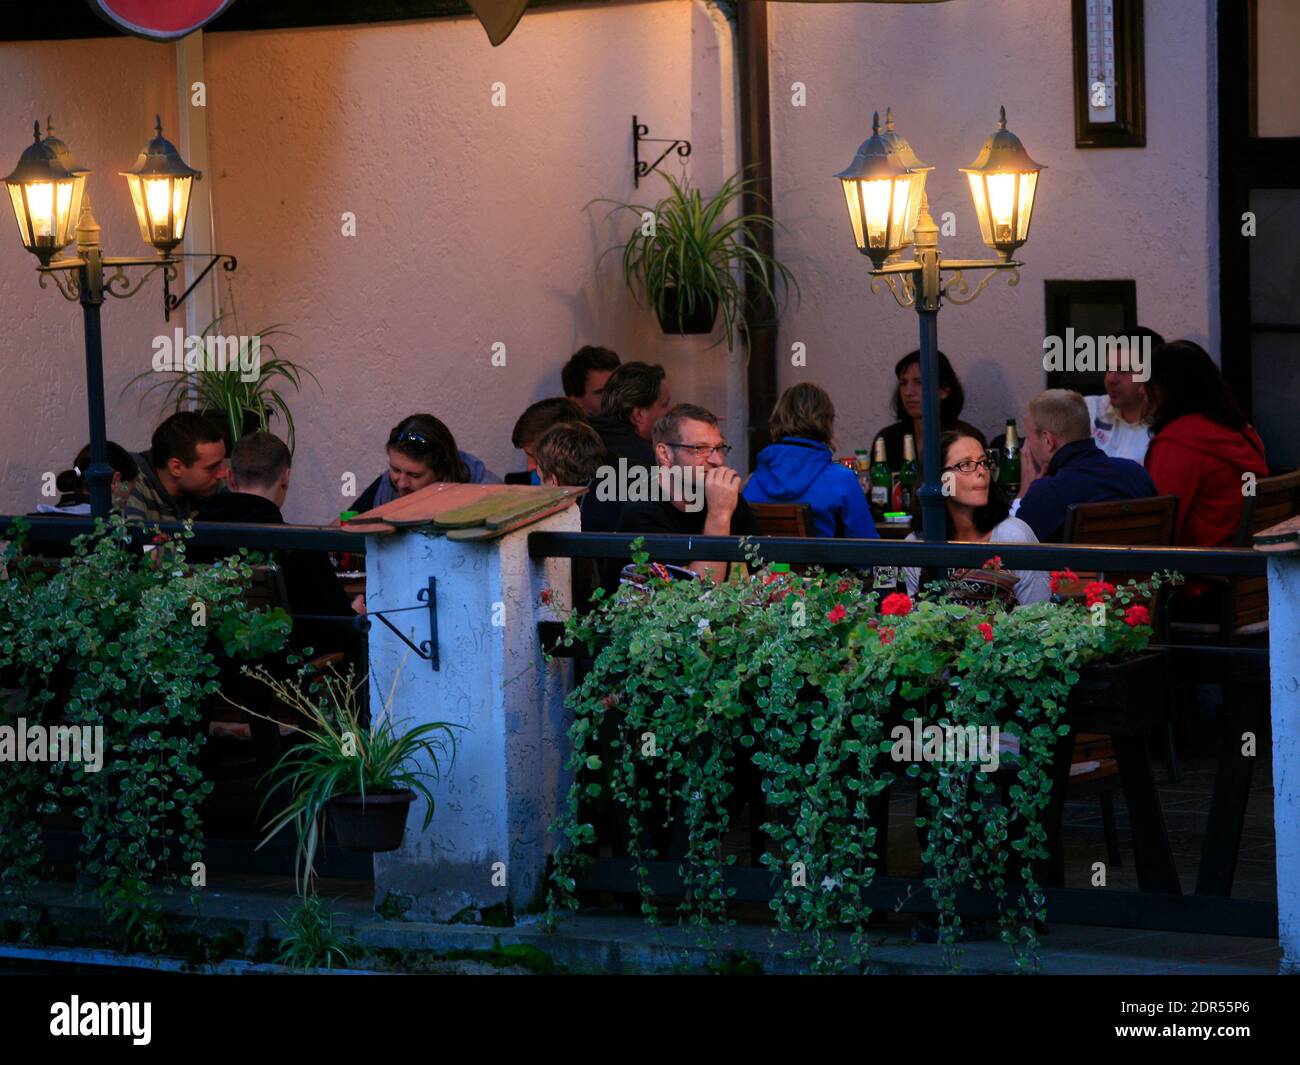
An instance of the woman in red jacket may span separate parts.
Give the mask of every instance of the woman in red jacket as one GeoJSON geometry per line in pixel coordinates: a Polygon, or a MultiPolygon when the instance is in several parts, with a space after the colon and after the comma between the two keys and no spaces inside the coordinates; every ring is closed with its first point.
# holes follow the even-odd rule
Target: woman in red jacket
{"type": "Polygon", "coordinates": [[[1145,464],[1160,493],[1179,496],[1179,507],[1174,541],[1177,545],[1211,547],[1232,546],[1240,523],[1247,485],[1269,474],[1263,445],[1207,352],[1193,341],[1181,340],[1157,348],[1152,354],[1151,376],[1146,386],[1152,409],[1153,436],[1146,457],[1145,464]]]}

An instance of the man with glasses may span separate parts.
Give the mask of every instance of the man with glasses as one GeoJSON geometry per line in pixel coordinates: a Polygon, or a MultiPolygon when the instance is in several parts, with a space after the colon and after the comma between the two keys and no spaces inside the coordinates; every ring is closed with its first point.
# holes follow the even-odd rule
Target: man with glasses
{"type": "MultiPolygon", "coordinates": [[[[690,404],[678,404],[654,424],[652,437],[657,465],[653,472],[658,479],[659,499],[626,503],[622,508],[617,532],[644,534],[711,535],[756,535],[758,530],[753,514],[740,494],[741,476],[725,464],[731,448],[724,440],[716,418],[709,410],[690,404]]],[[[690,561],[655,558],[718,581],[727,579],[727,562],[690,561]]]]}

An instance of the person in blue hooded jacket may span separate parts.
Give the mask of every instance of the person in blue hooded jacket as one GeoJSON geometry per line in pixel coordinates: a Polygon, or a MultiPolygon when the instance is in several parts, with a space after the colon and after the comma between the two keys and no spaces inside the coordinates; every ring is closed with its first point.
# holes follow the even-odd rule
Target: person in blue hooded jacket
{"type": "Polygon", "coordinates": [[[749,503],[804,503],[810,506],[817,537],[876,538],[878,534],[866,498],[856,474],[834,460],[831,445],[836,410],[827,392],[813,383],[793,385],[780,396],[768,423],[774,442],[759,453],[757,467],[742,493],[749,503]]]}

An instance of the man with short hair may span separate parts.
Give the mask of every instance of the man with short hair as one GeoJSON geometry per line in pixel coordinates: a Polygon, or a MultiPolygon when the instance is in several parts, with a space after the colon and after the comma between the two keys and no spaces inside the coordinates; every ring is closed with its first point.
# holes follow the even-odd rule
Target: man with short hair
{"type": "MultiPolygon", "coordinates": [[[[271,432],[259,431],[242,437],[232,448],[229,491],[203,499],[198,504],[194,520],[202,522],[228,522],[285,525],[281,509],[287,495],[291,473],[291,454],[285,443],[271,432]]],[[[365,610],[359,600],[351,604],[324,551],[286,550],[274,554],[282,570],[291,614],[343,617],[365,610]]],[[[293,643],[311,647],[316,654],[338,649],[355,658],[361,649],[357,634],[337,624],[294,619],[293,643]]],[[[204,547],[187,553],[193,561],[211,561],[231,552],[204,547]]]]}
{"type": "Polygon", "coordinates": [[[1151,436],[1151,424],[1148,414],[1147,394],[1143,382],[1135,379],[1133,368],[1144,369],[1149,376],[1149,363],[1145,361],[1154,348],[1164,344],[1163,337],[1146,327],[1135,327],[1131,332],[1143,349],[1137,354],[1130,352],[1127,338],[1122,338],[1118,350],[1118,366],[1107,368],[1104,380],[1105,394],[1084,397],[1091,420],[1091,434],[1098,447],[1110,457],[1129,459],[1140,464],[1144,462],[1151,436]],[[1122,369],[1126,364],[1130,370],[1122,369]]]}
{"type": "Polygon", "coordinates": [[[507,473],[503,479],[506,484],[537,485],[542,484],[534,451],[535,442],[552,427],[568,422],[586,422],[586,415],[577,402],[567,397],[552,397],[532,404],[521,414],[512,431],[512,445],[525,453],[527,465],[524,471],[507,473]]]}
{"type": "Polygon", "coordinates": [[[608,463],[608,455],[598,434],[586,423],[566,422],[555,425],[540,436],[535,443],[534,455],[541,484],[549,486],[587,487],[589,491],[578,500],[583,532],[612,532],[616,529],[621,506],[619,501],[600,498],[594,487],[599,470],[608,463]]]}
{"type": "Polygon", "coordinates": [[[1155,484],[1144,468],[1134,461],[1107,456],[1092,439],[1089,411],[1080,393],[1063,389],[1052,389],[1040,393],[1030,401],[1025,417],[1025,446],[1044,473],[1030,485],[1011,513],[1030,526],[1040,542],[1059,542],[1062,538],[1069,505],[1156,496],[1155,484]]]}
{"type": "MultiPolygon", "coordinates": [[[[658,462],[655,470],[663,497],[658,501],[627,502],[622,508],[617,531],[629,533],[695,535],[757,535],[757,525],[752,512],[741,495],[741,475],[724,464],[731,448],[722,437],[717,418],[707,409],[689,404],[678,404],[656,423],[653,430],[654,451],[658,462]]],[[[728,562],[661,560],[722,582],[727,577],[728,562]]]]}
{"type": "Polygon", "coordinates": [[[651,438],[655,423],[669,412],[671,401],[663,366],[631,361],[618,367],[604,385],[601,416],[591,418],[591,425],[600,435],[613,459],[625,459],[629,466],[654,467],[656,460],[651,438]]]}
{"type": "Polygon", "coordinates": [[[165,419],[154,432],[149,450],[134,455],[140,472],[123,509],[127,519],[148,522],[181,522],[192,517],[199,500],[219,493],[227,475],[225,443],[220,429],[207,417],[196,412],[181,411],[165,419]]]}
{"type": "Polygon", "coordinates": [[[610,376],[620,365],[619,356],[611,350],[600,346],[586,345],[578,350],[567,362],[561,372],[564,394],[578,403],[588,418],[601,415],[603,389],[610,376]]]}

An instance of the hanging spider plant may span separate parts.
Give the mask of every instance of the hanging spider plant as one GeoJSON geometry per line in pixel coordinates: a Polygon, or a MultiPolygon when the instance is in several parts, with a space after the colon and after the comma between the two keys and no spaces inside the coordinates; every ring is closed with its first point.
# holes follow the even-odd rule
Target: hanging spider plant
{"type": "Polygon", "coordinates": [[[623,277],[636,298],[642,290],[655,310],[665,333],[711,333],[719,313],[728,350],[733,348],[736,331],[745,329],[747,280],[778,306],[777,290],[799,289],[789,269],[773,256],[759,250],[756,234],[760,228],[776,229],[776,223],[769,213],[730,214],[739,199],[754,187],[740,172],[727,179],[716,193],[706,200],[684,177],[681,182],[664,173],[670,193],[651,206],[604,199],[595,201],[615,204],[612,214],[627,210],[638,217],[637,227],[627,242],[609,250],[621,248],[623,277]]]}
{"type": "Polygon", "coordinates": [[[279,356],[269,338],[295,336],[277,325],[246,336],[240,332],[237,317],[232,313],[219,316],[205,328],[199,338],[202,344],[199,354],[208,350],[209,339],[228,335],[220,327],[228,319],[233,319],[235,335],[239,338],[239,351],[246,366],[251,359],[248,349],[257,344],[257,374],[248,380],[238,364],[215,368],[158,372],[153,370],[139,374],[128,383],[127,388],[145,380],[153,380],[145,395],[162,388],[164,405],[181,412],[193,400],[195,409],[218,421],[231,446],[249,432],[269,429],[272,419],[278,417],[283,423],[290,452],[295,448],[295,423],[285,395],[288,388],[298,393],[304,375],[319,383],[310,370],[291,360],[279,356]]]}

